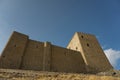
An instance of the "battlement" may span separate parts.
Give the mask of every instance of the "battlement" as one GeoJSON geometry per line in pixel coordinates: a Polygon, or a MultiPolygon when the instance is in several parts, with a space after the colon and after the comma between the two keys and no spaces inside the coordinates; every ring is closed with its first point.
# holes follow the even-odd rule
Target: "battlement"
{"type": "Polygon", "coordinates": [[[29,36],[19,33],[14,31],[11,36],[7,44],[2,53],[0,60],[0,68],[17,69],[24,69],[44,71],[63,72],[83,73],[89,73],[87,72],[94,73],[104,71],[111,69],[112,69],[112,67],[108,60],[94,35],[81,33],[79,32],[75,33],[75,34],[68,45],[67,48],[63,48],[55,45],[53,45],[49,42],[41,42],[29,39],[29,36]]]}

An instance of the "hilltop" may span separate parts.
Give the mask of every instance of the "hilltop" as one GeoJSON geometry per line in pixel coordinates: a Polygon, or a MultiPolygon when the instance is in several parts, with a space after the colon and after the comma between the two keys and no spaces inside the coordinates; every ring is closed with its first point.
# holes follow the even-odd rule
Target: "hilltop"
{"type": "Polygon", "coordinates": [[[55,72],[37,71],[27,70],[23,70],[7,69],[0,69],[0,80],[120,80],[120,71],[112,70],[107,72],[103,72],[96,74],[88,74],[78,73],[80,74],[74,73],[67,73],[55,72]]]}

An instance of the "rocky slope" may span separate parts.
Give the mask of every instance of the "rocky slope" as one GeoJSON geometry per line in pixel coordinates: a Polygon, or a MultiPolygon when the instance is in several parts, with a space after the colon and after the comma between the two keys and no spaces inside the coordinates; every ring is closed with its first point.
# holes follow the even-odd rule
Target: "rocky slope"
{"type": "Polygon", "coordinates": [[[120,80],[120,72],[118,71],[112,70],[107,72],[103,72],[96,74],[92,75],[94,74],[82,74],[70,73],[66,73],[50,72],[35,71],[25,70],[20,70],[4,69],[0,69],[0,80],[120,80]]]}

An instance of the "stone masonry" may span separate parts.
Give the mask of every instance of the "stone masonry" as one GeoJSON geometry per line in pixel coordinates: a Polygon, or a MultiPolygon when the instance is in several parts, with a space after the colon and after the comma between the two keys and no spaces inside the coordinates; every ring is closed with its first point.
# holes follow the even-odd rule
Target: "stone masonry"
{"type": "Polygon", "coordinates": [[[47,71],[60,72],[64,72],[83,73],[95,73],[108,70],[113,68],[109,62],[103,51],[94,35],[82,33],[76,32],[75,34],[68,45],[67,48],[63,48],[55,45],[53,45],[49,42],[42,42],[31,40],[28,36],[15,31],[14,31],[11,36],[8,42],[1,55],[0,60],[0,68],[11,69],[15,69],[32,70],[47,71]]]}
{"type": "Polygon", "coordinates": [[[86,71],[88,72],[92,72],[90,73],[105,71],[109,69],[112,69],[112,67],[104,53],[99,43],[94,35],[82,33],[80,32],[76,32],[75,34],[69,43],[67,47],[69,49],[75,50],[80,52],[80,54],[81,54],[86,66],[86,71]]]}

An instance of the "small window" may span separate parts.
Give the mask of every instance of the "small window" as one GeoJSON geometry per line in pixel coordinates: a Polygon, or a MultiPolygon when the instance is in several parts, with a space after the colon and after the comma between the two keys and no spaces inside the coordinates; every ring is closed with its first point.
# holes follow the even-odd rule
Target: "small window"
{"type": "Polygon", "coordinates": [[[83,38],[83,35],[80,37],[83,38]]]}
{"type": "Polygon", "coordinates": [[[16,44],[13,46],[16,47],[16,44]]]}
{"type": "Polygon", "coordinates": [[[87,42],[87,47],[89,47],[89,44],[87,42]]]}
{"type": "Polygon", "coordinates": [[[4,58],[5,58],[5,56],[1,56],[4,58]]]}
{"type": "Polygon", "coordinates": [[[76,51],[78,48],[79,47],[76,47],[76,51]]]}

